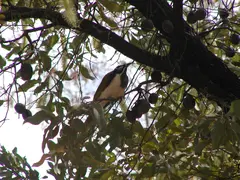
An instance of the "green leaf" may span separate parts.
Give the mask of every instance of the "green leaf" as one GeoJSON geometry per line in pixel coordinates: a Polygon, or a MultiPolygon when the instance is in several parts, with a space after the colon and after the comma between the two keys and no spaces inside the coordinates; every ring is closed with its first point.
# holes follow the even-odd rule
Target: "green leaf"
{"type": "Polygon", "coordinates": [[[85,147],[90,154],[97,160],[101,162],[105,162],[105,159],[101,157],[101,151],[100,146],[96,144],[93,142],[87,142],[85,145],[85,147]]]}
{"type": "Polygon", "coordinates": [[[2,106],[5,101],[6,100],[0,100],[0,106],[2,106]]]}
{"type": "Polygon", "coordinates": [[[51,59],[48,55],[47,52],[43,51],[41,51],[39,52],[40,62],[41,62],[43,66],[43,70],[46,71],[48,71],[51,67],[51,59]]]}
{"type": "Polygon", "coordinates": [[[180,101],[184,98],[183,97],[185,91],[186,85],[185,85],[181,87],[179,93],[177,95],[177,101],[180,102],[182,102],[180,101]]]}
{"type": "Polygon", "coordinates": [[[146,151],[148,153],[153,151],[156,150],[157,152],[158,148],[157,144],[155,144],[155,143],[150,141],[150,142],[145,143],[142,147],[142,151],[145,153],[146,151]]]}
{"type": "Polygon", "coordinates": [[[240,125],[236,122],[232,121],[234,122],[231,122],[231,128],[229,129],[227,129],[227,135],[229,136],[227,136],[229,140],[233,142],[234,141],[239,142],[240,140],[240,125]]]}
{"type": "Polygon", "coordinates": [[[16,46],[14,47],[13,47],[11,51],[6,55],[7,60],[8,59],[14,54],[18,54],[19,53],[21,49],[20,46],[16,46]]]}
{"type": "Polygon", "coordinates": [[[39,85],[39,86],[35,88],[34,93],[35,94],[37,94],[41,92],[42,90],[43,92],[43,90],[49,83],[49,78],[45,78],[47,79],[39,85]]]}
{"type": "Polygon", "coordinates": [[[143,128],[141,123],[137,121],[133,124],[133,132],[135,132],[139,134],[140,136],[144,136],[145,132],[144,128],[143,128]]]}
{"type": "Polygon", "coordinates": [[[117,134],[117,130],[113,135],[111,135],[109,139],[108,139],[110,147],[109,152],[110,152],[117,147],[121,147],[121,138],[119,134],[118,132],[117,134]]]}
{"type": "Polygon", "coordinates": [[[84,152],[82,158],[82,163],[86,165],[92,166],[93,167],[97,167],[95,168],[100,167],[105,163],[103,163],[101,162],[96,160],[90,153],[86,152],[84,152]]]}
{"type": "Polygon", "coordinates": [[[109,0],[98,0],[98,2],[99,2],[111,12],[122,12],[124,10],[124,6],[118,4],[117,2],[109,0]]]}
{"type": "Polygon", "coordinates": [[[49,46],[52,47],[58,42],[59,38],[60,37],[56,34],[53,35],[48,38],[49,40],[49,46]]]}
{"type": "Polygon", "coordinates": [[[50,140],[47,142],[47,146],[49,150],[50,152],[51,150],[51,152],[55,150],[57,146],[57,144],[50,140]]]}
{"type": "Polygon", "coordinates": [[[46,48],[45,49],[48,53],[58,41],[59,40],[59,36],[56,34],[52,35],[48,35],[48,37],[42,42],[41,46],[45,46],[46,48]]]}
{"type": "Polygon", "coordinates": [[[114,176],[115,172],[114,170],[110,170],[108,171],[101,176],[100,179],[101,180],[112,179],[111,176],[114,176]]]}
{"type": "Polygon", "coordinates": [[[229,113],[230,111],[230,114],[234,115],[238,117],[240,117],[240,100],[236,100],[232,102],[231,105],[229,113]]]}
{"type": "Polygon", "coordinates": [[[149,177],[147,178],[153,177],[155,173],[156,165],[152,163],[150,163],[146,164],[143,168],[141,173],[141,177],[147,177],[145,178],[149,177]]]}
{"type": "Polygon", "coordinates": [[[103,43],[102,43],[98,40],[94,38],[93,39],[93,46],[96,51],[100,53],[101,52],[103,52],[104,54],[105,50],[103,47],[103,43]]]}
{"type": "Polygon", "coordinates": [[[106,128],[106,120],[104,116],[104,111],[102,106],[98,103],[92,103],[92,108],[90,112],[91,119],[92,117],[98,125],[100,130],[102,130],[106,128]]]}
{"type": "Polygon", "coordinates": [[[93,144],[93,142],[87,142],[85,145],[86,150],[92,155],[95,156],[96,154],[97,153],[98,153],[95,148],[93,144]]]}
{"type": "Polygon", "coordinates": [[[195,4],[196,4],[198,0],[188,0],[190,3],[195,4]]]}
{"type": "Polygon", "coordinates": [[[0,55],[0,69],[2,69],[6,64],[6,62],[4,58],[0,55]]]}
{"type": "MultiPolygon", "coordinates": [[[[10,43],[9,45],[1,44],[1,47],[9,51],[12,49],[12,45],[10,43]]],[[[1,36],[1,38],[4,42],[5,41],[4,37],[3,40],[1,36]]]]}
{"type": "Polygon", "coordinates": [[[102,10],[100,8],[99,14],[100,12],[100,15],[104,22],[106,22],[109,26],[113,28],[117,28],[118,27],[116,22],[110,18],[106,16],[102,10]]]}
{"type": "Polygon", "coordinates": [[[202,154],[202,150],[210,143],[207,141],[202,141],[200,142],[195,146],[194,151],[195,149],[195,154],[200,156],[202,154]]]}
{"type": "Polygon", "coordinates": [[[33,124],[33,125],[37,125],[44,121],[56,119],[55,115],[54,114],[50,112],[45,110],[42,110],[38,112],[32,116],[27,118],[24,122],[24,123],[28,123],[26,122],[33,124]]]}
{"type": "Polygon", "coordinates": [[[78,49],[79,48],[81,43],[82,43],[83,39],[81,36],[75,36],[71,44],[70,43],[70,48],[73,49],[78,49]]]}
{"type": "Polygon", "coordinates": [[[111,157],[107,160],[106,164],[110,165],[111,164],[115,162],[116,161],[116,157],[115,154],[112,153],[111,157]]]}
{"type": "Polygon", "coordinates": [[[41,83],[38,87],[36,87],[34,91],[34,95],[35,95],[41,92],[46,86],[46,84],[45,83],[41,83]]]}
{"type": "Polygon", "coordinates": [[[223,137],[225,134],[225,125],[222,123],[218,121],[214,124],[214,126],[213,130],[211,134],[212,142],[213,149],[215,149],[219,148],[220,144],[221,145],[223,138],[223,137]]]}
{"type": "Polygon", "coordinates": [[[173,113],[169,113],[159,119],[156,123],[155,125],[158,130],[162,130],[164,128],[172,121],[176,118],[175,115],[171,114],[173,113]]]}
{"type": "Polygon", "coordinates": [[[73,79],[69,77],[67,73],[65,73],[62,71],[55,71],[54,73],[60,78],[58,79],[67,80],[71,80],[73,79]]]}
{"type": "Polygon", "coordinates": [[[235,122],[231,122],[231,129],[234,131],[236,131],[234,132],[240,134],[240,125],[239,124],[235,122]]]}
{"type": "Polygon", "coordinates": [[[88,79],[94,80],[93,79],[95,78],[91,76],[87,68],[82,65],[80,65],[80,72],[82,75],[84,77],[88,79]]]}
{"type": "Polygon", "coordinates": [[[19,92],[25,92],[29,89],[31,88],[38,83],[39,83],[39,80],[30,80],[28,81],[27,81],[18,88],[19,90],[19,92]]]}
{"type": "Polygon", "coordinates": [[[70,124],[72,128],[73,128],[78,132],[84,132],[85,131],[84,124],[80,119],[71,119],[70,124]]]}
{"type": "Polygon", "coordinates": [[[55,126],[52,130],[49,131],[48,138],[51,139],[52,139],[58,135],[59,130],[59,126],[55,126]]]}

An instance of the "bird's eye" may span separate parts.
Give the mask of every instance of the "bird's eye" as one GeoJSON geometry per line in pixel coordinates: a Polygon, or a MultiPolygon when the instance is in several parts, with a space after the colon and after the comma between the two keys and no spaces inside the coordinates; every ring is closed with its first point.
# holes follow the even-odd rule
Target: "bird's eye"
{"type": "Polygon", "coordinates": [[[124,65],[123,65],[116,67],[115,71],[118,73],[121,73],[123,71],[124,67],[124,65]]]}

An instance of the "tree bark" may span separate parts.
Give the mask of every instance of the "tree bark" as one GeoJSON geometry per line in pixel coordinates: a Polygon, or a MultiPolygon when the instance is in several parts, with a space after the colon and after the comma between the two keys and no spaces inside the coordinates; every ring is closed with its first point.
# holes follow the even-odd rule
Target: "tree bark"
{"type": "MultiPolygon", "coordinates": [[[[174,9],[168,4],[166,0],[125,0],[132,5],[137,9],[146,17],[147,17],[153,21],[155,27],[160,30],[162,34],[166,36],[170,39],[171,45],[175,45],[171,47],[172,51],[170,51],[170,58],[173,62],[173,68],[179,70],[175,72],[175,76],[181,78],[191,85],[207,97],[217,102],[221,105],[229,104],[232,101],[240,98],[240,83],[239,79],[236,74],[230,71],[220,58],[216,56],[203,44],[198,36],[190,26],[182,19],[184,22],[184,39],[186,40],[181,42],[184,44],[180,44],[177,42],[173,42],[180,38],[174,38],[174,34],[168,34],[162,30],[162,22],[165,20],[170,20],[176,27],[175,21],[176,23],[176,17],[174,13],[178,13],[178,11],[174,11],[174,9]],[[183,51],[180,50],[184,47],[183,51]],[[178,52],[179,48],[181,53],[178,52]],[[178,44],[178,47],[175,46],[178,44]]],[[[156,67],[160,67],[157,65],[159,61],[156,61],[156,67]]],[[[177,8],[180,4],[175,4],[177,8]]],[[[172,1],[176,3],[178,1],[172,1]]]]}

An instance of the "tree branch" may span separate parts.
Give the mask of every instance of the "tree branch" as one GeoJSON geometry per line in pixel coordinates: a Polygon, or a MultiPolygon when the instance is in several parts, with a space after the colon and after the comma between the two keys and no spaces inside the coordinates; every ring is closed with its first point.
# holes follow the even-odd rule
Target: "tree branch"
{"type": "MultiPolygon", "coordinates": [[[[230,102],[236,99],[240,99],[240,81],[236,75],[228,69],[221,59],[217,57],[210,51],[207,48],[196,35],[192,28],[184,21],[184,36],[186,40],[186,46],[183,44],[178,45],[185,48],[185,51],[177,64],[176,63],[175,69],[179,69],[180,73],[174,75],[181,78],[205,95],[210,99],[214,100],[220,104],[230,104],[230,102]]],[[[150,18],[153,22],[155,27],[159,30],[172,41],[174,35],[170,34],[166,34],[163,30],[161,26],[162,22],[166,19],[174,20],[173,8],[164,0],[124,0],[128,2],[141,12],[144,16],[149,17],[147,10],[150,7],[152,7],[152,12],[150,18]]],[[[171,58],[176,56],[170,54],[171,58]]],[[[175,53],[175,51],[171,51],[171,53],[175,53]]]]}
{"type": "Polygon", "coordinates": [[[183,13],[183,4],[182,0],[173,0],[173,11],[174,25],[175,29],[174,27],[174,32],[175,38],[182,39],[184,35],[184,22],[182,17],[183,13]]]}
{"type": "MultiPolygon", "coordinates": [[[[73,27],[67,23],[60,13],[49,9],[36,8],[16,7],[15,6],[2,13],[6,16],[6,21],[16,21],[20,19],[31,18],[37,18],[49,20],[56,26],[62,26],[66,28],[70,28],[82,31],[90,35],[111,46],[128,57],[142,64],[155,68],[172,76],[172,75],[176,77],[181,78],[211,99],[212,99],[219,103],[225,102],[229,103],[234,100],[240,97],[240,82],[237,76],[227,68],[220,58],[217,57],[204,46],[199,38],[192,35],[195,33],[191,27],[184,21],[184,36],[186,39],[185,51],[178,64],[173,67],[170,62],[172,62],[171,56],[156,56],[129,43],[115,33],[100,25],[84,19],[80,19],[80,24],[78,28],[73,27]],[[174,69],[174,75],[172,73],[174,69]]],[[[140,11],[144,16],[151,18],[155,27],[161,31],[163,35],[171,40],[174,36],[163,31],[162,26],[162,22],[167,19],[173,20],[173,8],[164,0],[125,0],[128,2],[140,11]],[[150,8],[152,12],[148,12],[150,8]]]]}
{"type": "Polygon", "coordinates": [[[58,25],[67,28],[75,29],[86,33],[98,39],[102,42],[111,46],[123,54],[132,59],[140,63],[154,68],[157,68],[163,72],[167,73],[171,72],[171,67],[168,60],[170,58],[167,56],[159,56],[152,54],[133,45],[126,41],[120,36],[106,28],[100,25],[85,19],[80,19],[80,25],[77,27],[73,27],[65,21],[65,20],[62,16],[62,14],[55,11],[49,9],[37,8],[15,7],[1,13],[5,15],[5,21],[16,21],[20,19],[33,18],[45,19],[49,20],[56,26],[58,25]],[[156,67],[156,61],[158,61],[158,66],[156,67]]]}

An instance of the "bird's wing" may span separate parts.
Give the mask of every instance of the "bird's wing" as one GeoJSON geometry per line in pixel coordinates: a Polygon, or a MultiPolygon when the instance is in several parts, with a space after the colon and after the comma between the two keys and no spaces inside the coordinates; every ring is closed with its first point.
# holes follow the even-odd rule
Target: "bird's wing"
{"type": "Polygon", "coordinates": [[[102,92],[103,92],[106,87],[108,87],[108,86],[111,82],[113,78],[114,75],[112,70],[111,72],[107,73],[103,78],[94,95],[94,96],[93,100],[97,100],[100,96],[102,92]]]}

